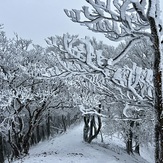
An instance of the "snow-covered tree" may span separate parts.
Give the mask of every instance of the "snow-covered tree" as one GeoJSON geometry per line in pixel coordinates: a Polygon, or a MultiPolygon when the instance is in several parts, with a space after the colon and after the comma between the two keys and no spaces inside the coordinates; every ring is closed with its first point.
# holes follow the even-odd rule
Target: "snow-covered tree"
{"type": "Polygon", "coordinates": [[[55,60],[48,57],[46,50],[38,45],[32,45],[30,40],[26,40],[19,38],[17,34],[16,37],[12,39],[7,39],[4,32],[1,30],[0,37],[0,86],[1,90],[0,97],[0,132],[3,138],[10,144],[13,157],[19,157],[24,154],[27,154],[35,132],[39,125],[45,123],[45,119],[43,117],[51,110],[53,110],[53,114],[58,115],[55,111],[57,109],[59,110],[64,109],[66,113],[66,108],[73,108],[67,88],[63,80],[59,78],[57,73],[53,69],[55,68],[55,60]],[[47,74],[51,74],[52,70],[55,77],[51,79],[44,78],[47,74]]]}
{"type": "MultiPolygon", "coordinates": [[[[82,106],[80,102],[80,109],[85,117],[86,127],[87,129],[85,133],[90,133],[91,119],[94,115],[98,117],[103,116],[102,112],[108,114],[105,107],[100,108],[100,114],[97,110],[97,106],[99,102],[100,97],[108,97],[108,103],[113,109],[115,104],[121,103],[121,107],[118,109],[122,108],[119,112],[121,115],[127,103],[129,107],[134,106],[135,112],[137,111],[140,106],[141,110],[148,110],[145,108],[151,108],[153,105],[153,84],[152,79],[153,71],[150,69],[140,67],[136,64],[142,65],[139,62],[135,64],[132,60],[132,57],[128,58],[123,62],[119,62],[114,65],[112,63],[113,59],[110,57],[113,55],[106,52],[106,48],[109,52],[109,48],[101,43],[99,44],[93,40],[92,40],[87,37],[82,39],[76,36],[71,36],[67,34],[62,37],[52,37],[47,40],[47,42],[50,46],[51,51],[53,56],[58,59],[58,61],[62,66],[62,74],[69,77],[70,75],[75,76],[71,85],[76,86],[75,81],[80,89],[76,92],[80,92],[73,97],[77,100],[82,94],[85,89],[87,95],[81,96],[87,99],[82,103],[82,106]],[[95,96],[99,97],[92,102],[97,105],[93,107],[93,105],[90,100],[95,96]],[[54,52],[54,48],[58,52],[56,53],[54,52]]],[[[118,122],[123,123],[123,121],[131,121],[131,120],[136,122],[140,118],[127,117],[129,116],[123,117],[121,116],[121,120],[118,122]]],[[[85,141],[89,140],[89,134],[84,134],[87,135],[85,141]]],[[[152,67],[150,62],[148,59],[149,63],[147,63],[148,67],[152,67]]],[[[109,113],[112,114],[117,114],[115,110],[109,113]]],[[[129,55],[132,51],[132,48],[131,50],[125,55],[129,55]]],[[[115,52],[114,49],[110,48],[112,52],[115,52]]],[[[117,47],[116,51],[121,51],[124,49],[119,50],[117,47]]],[[[144,53],[144,59],[148,60],[147,59],[144,53]]],[[[82,97],[78,99],[82,102],[82,97]]],[[[137,48],[135,49],[140,50],[137,44],[137,48]]],[[[130,126],[130,123],[124,124],[130,126]]],[[[129,129],[126,127],[126,133],[129,129]]],[[[143,55],[142,51],[139,55],[143,55]]],[[[126,109],[126,113],[130,109],[126,109]]],[[[149,54],[152,52],[148,50],[149,54]]],[[[129,149],[132,150],[132,147],[129,149]]]]}
{"type": "Polygon", "coordinates": [[[155,151],[155,158],[157,163],[163,162],[163,134],[162,129],[163,125],[162,114],[163,109],[162,106],[162,83],[161,66],[162,68],[161,61],[161,42],[162,26],[160,18],[160,7],[159,0],[126,0],[122,1],[118,0],[107,0],[103,1],[97,0],[86,0],[91,7],[91,10],[88,6],[83,6],[82,10],[78,10],[74,9],[71,11],[65,10],[66,15],[71,18],[72,21],[88,27],[91,31],[97,32],[104,33],[107,38],[113,41],[118,41],[126,38],[131,39],[127,45],[121,53],[112,60],[114,64],[120,61],[124,56],[129,49],[137,42],[141,42],[142,38],[149,39],[152,47],[154,51],[154,71],[153,75],[155,91],[155,102],[154,106],[156,114],[155,137],[155,142],[156,146],[155,151]]]}
{"type": "Polygon", "coordinates": [[[95,139],[101,130],[102,124],[102,117],[104,116],[103,113],[103,109],[101,105],[101,101],[105,96],[98,93],[97,88],[85,78],[79,76],[75,76],[73,81],[70,81],[71,87],[73,84],[73,88],[69,88],[75,90],[72,93],[74,99],[75,105],[77,105],[78,106],[80,111],[82,114],[84,123],[83,134],[83,138],[85,142],[91,143],[93,139],[95,139]]]}

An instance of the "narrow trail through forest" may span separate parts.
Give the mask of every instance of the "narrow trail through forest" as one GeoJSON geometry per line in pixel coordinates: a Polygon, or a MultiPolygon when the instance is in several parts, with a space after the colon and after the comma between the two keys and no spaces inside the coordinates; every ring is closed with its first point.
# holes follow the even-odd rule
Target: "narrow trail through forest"
{"type": "Polygon", "coordinates": [[[13,163],[149,163],[144,159],[139,156],[135,155],[128,155],[122,147],[117,147],[118,141],[114,143],[114,141],[111,143],[106,144],[102,143],[98,139],[94,142],[90,144],[83,142],[82,135],[82,131],[83,125],[81,124],[79,125],[74,127],[70,129],[65,133],[57,137],[40,143],[30,149],[29,155],[22,159],[23,160],[18,160],[13,163]]]}

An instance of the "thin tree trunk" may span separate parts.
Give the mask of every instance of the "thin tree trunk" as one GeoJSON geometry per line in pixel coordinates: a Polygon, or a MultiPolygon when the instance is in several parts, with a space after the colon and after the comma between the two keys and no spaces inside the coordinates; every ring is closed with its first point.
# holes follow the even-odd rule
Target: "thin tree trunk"
{"type": "Polygon", "coordinates": [[[65,133],[67,129],[67,127],[66,118],[63,114],[62,117],[61,117],[64,130],[65,133]]]}
{"type": "Polygon", "coordinates": [[[128,154],[132,154],[133,152],[132,145],[133,147],[133,134],[132,129],[134,125],[134,121],[131,121],[129,122],[130,128],[128,132],[127,137],[126,150],[128,154]]]}
{"type": "Polygon", "coordinates": [[[83,134],[83,138],[85,142],[88,142],[89,126],[90,117],[91,116],[88,115],[84,116],[84,125],[83,134]]]}
{"type": "Polygon", "coordinates": [[[37,124],[36,130],[37,138],[37,142],[40,142],[41,140],[40,130],[40,126],[38,125],[37,124]]]}
{"type": "Polygon", "coordinates": [[[3,163],[4,161],[4,151],[3,147],[4,143],[3,145],[3,139],[1,133],[0,135],[0,163],[3,163]]]}
{"type": "MultiPolygon", "coordinates": [[[[135,138],[135,151],[134,149],[135,153],[137,153],[139,156],[140,154],[140,150],[139,137],[136,132],[134,138],[135,136],[134,140],[135,138]]],[[[136,129],[139,130],[140,130],[139,126],[140,126],[139,122],[135,122],[136,124],[136,129]]]]}
{"type": "Polygon", "coordinates": [[[135,154],[136,152],[139,156],[140,154],[140,148],[139,144],[136,144],[135,150],[135,154]]]}
{"type": "Polygon", "coordinates": [[[51,119],[50,114],[48,110],[48,114],[47,117],[48,115],[47,120],[47,137],[49,138],[51,134],[50,128],[51,126],[50,127],[51,123],[50,125],[51,119]]]}

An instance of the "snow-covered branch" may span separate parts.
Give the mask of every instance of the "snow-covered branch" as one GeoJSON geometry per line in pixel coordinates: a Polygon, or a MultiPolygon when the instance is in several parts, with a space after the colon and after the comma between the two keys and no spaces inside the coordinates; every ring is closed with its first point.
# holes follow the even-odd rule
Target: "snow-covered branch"
{"type": "Polygon", "coordinates": [[[139,2],[140,1],[130,0],[123,1],[115,0],[110,1],[106,0],[105,1],[95,0],[86,0],[91,6],[94,9],[92,10],[88,7],[84,6],[83,5],[82,10],[74,10],[70,11],[66,9],[64,10],[67,16],[70,17],[73,22],[76,22],[86,26],[91,30],[95,32],[100,32],[105,34],[105,36],[111,40],[116,41],[123,39],[126,37],[130,36],[135,37],[134,32],[140,31],[141,35],[137,33],[137,37],[143,35],[144,31],[148,26],[149,29],[149,25],[147,19],[147,12],[144,8],[148,7],[146,2],[145,1],[139,2]],[[113,10],[110,6],[114,6],[113,10]]]}
{"type": "Polygon", "coordinates": [[[113,77],[112,80],[115,84],[119,85],[119,86],[127,88],[128,90],[132,92],[135,97],[142,101],[142,100],[149,99],[147,100],[152,100],[154,96],[153,93],[154,90],[152,82],[153,78],[153,71],[149,69],[144,70],[140,67],[139,67],[135,64],[134,64],[132,69],[128,67],[126,67],[122,69],[120,68],[115,72],[113,77]]]}

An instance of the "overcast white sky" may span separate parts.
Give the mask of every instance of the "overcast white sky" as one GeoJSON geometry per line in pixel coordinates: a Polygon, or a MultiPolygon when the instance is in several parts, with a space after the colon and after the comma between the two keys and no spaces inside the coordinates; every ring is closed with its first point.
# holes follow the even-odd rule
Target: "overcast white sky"
{"type": "MultiPolygon", "coordinates": [[[[98,33],[94,33],[90,31],[85,27],[80,26],[78,23],[74,23],[70,21],[70,20],[65,14],[63,11],[64,8],[70,9],[75,8],[80,10],[83,5],[87,5],[87,3],[83,0],[0,0],[1,7],[0,12],[0,24],[4,24],[4,29],[7,35],[7,36],[12,37],[14,32],[18,33],[19,36],[26,39],[32,39],[35,44],[45,45],[45,43],[44,39],[50,36],[58,35],[62,35],[62,34],[67,32],[71,34],[80,34],[81,37],[84,37],[85,35],[96,36],[99,40],[103,40],[105,43],[107,40],[103,35],[98,33]]],[[[163,11],[163,0],[160,0],[161,4],[161,8],[163,11]]]]}

